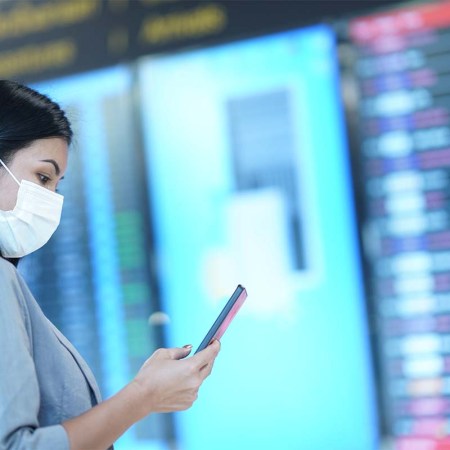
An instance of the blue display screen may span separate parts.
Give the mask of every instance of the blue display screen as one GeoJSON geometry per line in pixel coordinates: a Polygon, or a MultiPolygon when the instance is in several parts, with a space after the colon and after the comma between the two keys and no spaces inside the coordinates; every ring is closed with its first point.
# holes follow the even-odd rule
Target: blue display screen
{"type": "Polygon", "coordinates": [[[162,308],[172,320],[167,328],[168,345],[198,344],[238,283],[247,287],[248,298],[222,339],[222,350],[211,375],[200,391],[199,399],[191,410],[176,415],[176,429],[182,450],[274,449],[293,450],[374,450],[379,442],[368,336],[345,132],[340,99],[336,49],[333,32],[326,26],[315,27],[174,55],[147,58],[139,64],[139,82],[150,198],[162,308]]]}
{"type": "MultiPolygon", "coordinates": [[[[114,68],[42,83],[34,87],[60,103],[72,122],[75,134],[73,145],[69,152],[68,170],[59,186],[60,193],[64,195],[64,204],[60,227],[47,245],[38,251],[22,260],[19,266],[36,298],[49,318],[70,340],[86,360],[94,373],[104,398],[109,397],[125,386],[135,375],[143,363],[156,348],[163,345],[159,329],[149,326],[148,319],[157,307],[153,293],[153,280],[151,276],[149,238],[150,233],[141,150],[135,124],[139,121],[132,103],[132,72],[127,66],[114,68]]],[[[115,445],[116,449],[167,450],[172,434],[171,416],[156,414],[140,422],[125,434],[115,445]]]]}

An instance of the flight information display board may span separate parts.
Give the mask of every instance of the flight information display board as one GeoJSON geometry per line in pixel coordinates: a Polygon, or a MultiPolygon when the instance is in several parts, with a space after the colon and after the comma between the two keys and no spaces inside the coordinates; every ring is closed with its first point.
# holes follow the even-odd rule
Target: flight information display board
{"type": "Polygon", "coordinates": [[[344,124],[339,94],[335,36],[331,27],[320,25],[178,54],[144,58],[139,65],[139,82],[150,199],[162,306],[172,319],[167,334],[169,346],[185,341],[198,345],[238,283],[243,283],[249,296],[222,340],[222,350],[214,366],[214,373],[202,387],[200,400],[190,411],[174,416],[182,450],[309,449],[376,450],[378,435],[362,281],[344,124]]]}
{"type": "Polygon", "coordinates": [[[449,199],[450,179],[450,1],[419,4],[353,20],[349,29],[354,52],[354,76],[358,94],[353,105],[356,113],[357,144],[356,171],[360,188],[362,235],[367,260],[369,290],[375,316],[378,353],[385,418],[388,434],[393,437],[396,450],[433,450],[450,447],[450,204],[449,199]]]}
{"type": "MultiPolygon", "coordinates": [[[[119,66],[114,68],[39,84],[37,89],[55,99],[67,111],[75,129],[74,143],[69,151],[68,170],[58,189],[64,196],[64,206],[60,226],[48,244],[20,262],[19,268],[29,283],[32,291],[46,314],[74,345],[86,360],[94,373],[105,398],[114,394],[133,378],[143,363],[157,347],[162,346],[160,327],[149,326],[149,318],[156,308],[150,258],[150,230],[141,155],[132,98],[132,71],[127,67],[119,66]]],[[[166,414],[155,414],[141,421],[123,436],[115,445],[116,449],[167,450],[172,438],[171,416],[166,414]]]]}

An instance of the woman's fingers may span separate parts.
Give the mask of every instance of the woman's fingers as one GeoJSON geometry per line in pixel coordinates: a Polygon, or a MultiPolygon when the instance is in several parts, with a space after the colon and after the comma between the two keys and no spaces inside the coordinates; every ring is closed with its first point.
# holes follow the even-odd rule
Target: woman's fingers
{"type": "Polygon", "coordinates": [[[199,388],[205,379],[210,373],[215,359],[220,349],[220,343],[216,340],[204,350],[187,359],[183,359],[190,353],[192,346],[187,346],[179,348],[163,348],[156,350],[153,354],[144,364],[136,376],[134,381],[142,392],[143,413],[177,411],[189,408],[197,397],[199,388]]]}
{"type": "Polygon", "coordinates": [[[180,348],[179,347],[169,348],[162,348],[158,349],[153,353],[152,358],[157,359],[168,359],[177,360],[182,359],[189,355],[192,349],[192,345],[187,345],[180,348]]]}
{"type": "Polygon", "coordinates": [[[212,369],[212,366],[216,357],[220,350],[220,341],[214,340],[209,346],[192,357],[191,356],[190,360],[195,363],[195,367],[201,372],[204,378],[209,375],[212,369]]]}

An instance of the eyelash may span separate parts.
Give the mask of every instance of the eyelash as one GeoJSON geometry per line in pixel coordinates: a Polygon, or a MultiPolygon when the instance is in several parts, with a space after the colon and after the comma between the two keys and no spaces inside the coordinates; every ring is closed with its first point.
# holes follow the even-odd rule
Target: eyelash
{"type": "Polygon", "coordinates": [[[45,186],[47,183],[51,181],[51,179],[47,176],[42,174],[38,174],[38,177],[41,183],[41,184],[45,186]]]}

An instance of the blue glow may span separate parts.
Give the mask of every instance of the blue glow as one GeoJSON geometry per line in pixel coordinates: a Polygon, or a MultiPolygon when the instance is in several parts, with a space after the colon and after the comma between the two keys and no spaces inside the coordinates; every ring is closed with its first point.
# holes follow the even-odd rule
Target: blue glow
{"type": "MultiPolygon", "coordinates": [[[[103,387],[102,395],[106,398],[121,390],[134,376],[129,367],[129,350],[127,346],[126,325],[117,238],[115,229],[116,223],[112,190],[114,184],[119,185],[124,182],[123,178],[116,180],[112,178],[109,156],[110,151],[106,138],[108,125],[104,118],[103,102],[105,98],[123,93],[128,94],[131,88],[131,71],[125,66],[74,76],[39,84],[34,87],[56,100],[68,112],[76,128],[74,148],[68,158],[81,158],[82,185],[76,187],[83,190],[82,196],[85,201],[87,223],[79,223],[73,224],[63,231],[67,233],[73,233],[80,228],[87,227],[88,242],[79,242],[80,248],[86,246],[86,259],[80,263],[87,267],[91,262],[92,270],[92,280],[86,280],[87,284],[91,281],[94,288],[94,311],[99,338],[103,387]]],[[[116,450],[167,450],[168,444],[162,439],[142,439],[132,428],[115,443],[116,450]]],[[[75,338],[82,337],[85,317],[78,317],[80,330],[75,338]]],[[[65,315],[64,320],[69,326],[75,319],[70,315],[65,315]]],[[[147,342],[147,357],[151,354],[150,342],[147,342]]],[[[60,252],[70,254],[70,250],[61,247],[60,252]]],[[[69,163],[67,179],[69,179],[72,165],[69,163]]],[[[65,195],[63,182],[60,191],[65,195]]],[[[81,206],[73,204],[66,208],[77,207],[81,206]]],[[[68,268],[60,267],[62,273],[68,268]]],[[[70,191],[66,196],[66,200],[70,198],[70,191]]]]}
{"type": "Polygon", "coordinates": [[[127,88],[129,75],[123,68],[75,76],[37,85],[37,89],[53,98],[70,111],[70,106],[77,108],[77,116],[79,129],[75,138],[78,145],[73,151],[82,151],[81,158],[83,162],[84,180],[83,186],[86,202],[89,232],[91,241],[90,245],[96,250],[89,255],[93,258],[93,266],[96,292],[95,296],[99,320],[98,324],[102,347],[105,356],[102,360],[104,372],[108,374],[106,386],[107,392],[102,393],[108,397],[124,386],[129,376],[127,368],[125,341],[122,331],[123,320],[120,281],[118,274],[118,265],[112,226],[114,222],[110,191],[111,181],[108,174],[107,151],[104,140],[104,130],[99,126],[98,119],[101,114],[99,99],[111,92],[127,88]]]}
{"type": "MultiPolygon", "coordinates": [[[[223,346],[212,375],[200,391],[199,399],[191,410],[176,415],[181,450],[281,449],[286,450],[374,450],[378,442],[376,415],[364,305],[346,145],[338,88],[335,44],[330,29],[321,26],[173,56],[146,59],[141,66],[140,75],[149,178],[163,304],[172,321],[168,329],[169,345],[198,344],[236,285],[241,282],[248,290],[249,298],[223,338],[223,346]],[[283,110],[289,119],[289,142],[294,150],[284,168],[294,174],[295,192],[289,200],[279,181],[259,188],[240,188],[233,158],[234,135],[231,131],[230,100],[242,110],[244,103],[281,92],[280,99],[289,98],[283,110]],[[292,255],[300,251],[292,239],[289,212],[293,205],[301,221],[303,266],[295,268],[292,255]]],[[[242,134],[239,145],[250,146],[252,139],[264,146],[263,132],[275,136],[276,115],[267,127],[263,122],[256,134],[242,134]]],[[[275,159],[260,173],[271,178],[279,161],[275,159]]],[[[263,161],[255,158],[251,163],[257,169],[263,161]]],[[[248,113],[245,127],[252,127],[248,113]]],[[[233,132],[240,134],[238,124],[233,132]]]]}

